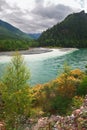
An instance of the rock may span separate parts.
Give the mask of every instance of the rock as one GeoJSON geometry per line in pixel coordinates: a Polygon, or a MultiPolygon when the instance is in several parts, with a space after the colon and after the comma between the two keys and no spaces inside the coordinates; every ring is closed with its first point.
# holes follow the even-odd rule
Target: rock
{"type": "Polygon", "coordinates": [[[0,130],[7,130],[5,128],[5,124],[2,122],[0,122],[0,130]]]}
{"type": "Polygon", "coordinates": [[[25,129],[26,130],[30,130],[27,126],[25,129]]]}
{"type": "Polygon", "coordinates": [[[45,117],[43,118],[41,118],[39,119],[37,124],[35,125],[38,126],[36,130],[42,130],[39,128],[47,129],[45,128],[49,128],[53,130],[87,130],[87,124],[86,126],[87,122],[87,95],[84,100],[83,106],[82,106],[78,109],[77,109],[74,111],[73,112],[70,116],[67,116],[65,117],[52,115],[49,119],[45,117]],[[48,121],[50,126],[48,127],[45,126],[48,124],[48,121]]]}

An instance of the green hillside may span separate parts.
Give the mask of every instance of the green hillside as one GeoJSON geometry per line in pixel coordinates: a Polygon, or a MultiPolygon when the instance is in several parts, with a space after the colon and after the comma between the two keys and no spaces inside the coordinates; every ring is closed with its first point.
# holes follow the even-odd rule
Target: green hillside
{"type": "Polygon", "coordinates": [[[12,38],[17,39],[22,39],[20,38],[25,39],[27,38],[28,40],[32,38],[27,34],[23,32],[17,28],[8,23],[1,20],[0,21],[0,39],[4,39],[2,38],[6,39],[10,39],[8,38],[12,39],[10,38],[14,39],[12,38]]]}
{"type": "Polygon", "coordinates": [[[8,23],[1,20],[0,21],[0,51],[4,51],[17,50],[28,49],[30,44],[31,44],[32,40],[32,38],[27,34],[23,32],[17,28],[8,23]]]}
{"type": "Polygon", "coordinates": [[[79,12],[81,13],[74,13],[66,17],[63,22],[56,24],[58,25],[55,25],[51,28],[43,32],[39,39],[38,40],[40,44],[40,46],[51,46],[66,47],[87,47],[87,14],[83,11],[79,12]]]}

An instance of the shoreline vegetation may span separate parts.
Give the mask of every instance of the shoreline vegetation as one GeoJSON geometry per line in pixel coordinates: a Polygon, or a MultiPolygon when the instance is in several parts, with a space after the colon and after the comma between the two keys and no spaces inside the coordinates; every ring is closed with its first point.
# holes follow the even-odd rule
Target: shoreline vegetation
{"type": "Polygon", "coordinates": [[[3,125],[5,126],[6,130],[20,130],[18,129],[25,130],[46,130],[44,129],[52,130],[50,129],[59,130],[86,130],[87,128],[87,117],[87,73],[86,71],[84,72],[78,69],[74,70],[69,69],[71,67],[66,64],[63,69],[63,73],[55,79],[49,82],[42,85],[43,84],[38,84],[34,87],[33,88],[29,85],[27,81],[30,79],[30,73],[28,69],[27,69],[22,56],[18,53],[16,53],[9,64],[6,71],[3,76],[1,81],[0,82],[0,100],[1,105],[0,110],[0,121],[4,123],[3,125]]]}
{"type": "MultiPolygon", "coordinates": [[[[45,48],[39,47],[37,48],[30,48],[29,50],[25,50],[17,51],[21,54],[26,55],[30,55],[39,54],[51,52],[55,50],[67,52],[65,51],[70,51],[79,50],[76,48],[45,48]]],[[[11,56],[16,52],[14,51],[4,51],[6,52],[2,51],[4,52],[0,52],[0,56],[6,55],[11,56]]]]}

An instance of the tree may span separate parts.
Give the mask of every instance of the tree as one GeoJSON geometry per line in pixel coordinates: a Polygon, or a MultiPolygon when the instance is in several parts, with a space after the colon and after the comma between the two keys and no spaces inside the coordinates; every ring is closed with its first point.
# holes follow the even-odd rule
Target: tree
{"type": "Polygon", "coordinates": [[[58,78],[58,83],[59,85],[58,90],[59,94],[65,98],[72,98],[74,96],[75,92],[75,84],[72,76],[71,73],[70,67],[66,64],[65,63],[63,70],[64,71],[62,75],[58,78]]]}
{"type": "MultiPolygon", "coordinates": [[[[54,97],[52,101],[51,99],[52,103],[51,109],[52,109],[60,114],[66,114],[67,112],[67,110],[69,107],[73,97],[74,97],[75,93],[75,89],[76,91],[75,86],[75,82],[73,76],[72,77],[71,72],[72,72],[70,68],[66,63],[63,68],[63,73],[60,75],[61,76],[56,79],[57,84],[55,96],[54,97]]],[[[55,85],[54,83],[53,85],[55,85]]]]}
{"type": "Polygon", "coordinates": [[[85,76],[82,81],[78,88],[77,89],[77,95],[84,96],[87,94],[87,76],[85,76]]]}
{"type": "Polygon", "coordinates": [[[2,84],[3,82],[2,89],[2,98],[4,102],[4,112],[3,110],[5,120],[8,122],[9,126],[11,126],[11,128],[13,128],[17,127],[17,124],[21,121],[22,117],[25,117],[30,115],[31,98],[30,93],[30,89],[28,83],[28,82],[30,75],[29,71],[26,67],[22,56],[18,53],[16,53],[13,57],[6,70],[6,72],[3,77],[2,84]]]}

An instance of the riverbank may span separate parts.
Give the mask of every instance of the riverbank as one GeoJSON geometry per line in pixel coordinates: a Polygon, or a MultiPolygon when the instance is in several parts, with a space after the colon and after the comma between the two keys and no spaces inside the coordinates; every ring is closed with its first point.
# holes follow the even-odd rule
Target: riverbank
{"type": "MultiPolygon", "coordinates": [[[[45,53],[53,51],[51,50],[53,49],[43,48],[31,48],[28,50],[24,50],[18,51],[21,53],[19,54],[28,55],[38,54],[45,53]]],[[[0,52],[0,56],[4,55],[11,56],[16,52],[14,51],[8,51],[6,52],[0,52]]]]}
{"type": "MultiPolygon", "coordinates": [[[[28,50],[24,50],[20,51],[19,50],[20,54],[27,55],[39,54],[51,52],[55,50],[58,51],[56,50],[61,51],[68,52],[66,51],[76,50],[76,48],[55,48],[57,49],[53,48],[43,48],[39,47],[41,48],[31,48],[28,50]]],[[[6,51],[8,52],[0,52],[0,56],[4,56],[4,55],[8,56],[12,56],[14,53],[14,51],[8,51],[10,52],[6,51]]]]}

